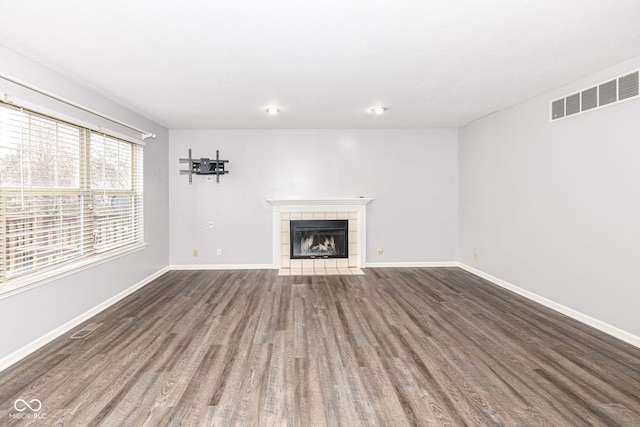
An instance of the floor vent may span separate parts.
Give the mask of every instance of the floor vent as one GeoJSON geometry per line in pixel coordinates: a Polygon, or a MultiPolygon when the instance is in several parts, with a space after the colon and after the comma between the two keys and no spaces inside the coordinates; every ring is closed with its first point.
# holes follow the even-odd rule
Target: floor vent
{"type": "Polygon", "coordinates": [[[639,98],[639,71],[635,71],[628,74],[569,95],[565,97],[551,101],[550,106],[550,121],[555,121],[569,117],[578,114],[632,99],[639,98]]]}
{"type": "Polygon", "coordinates": [[[103,324],[101,323],[91,323],[87,325],[82,329],[70,336],[70,339],[81,339],[86,337],[103,324]]]}

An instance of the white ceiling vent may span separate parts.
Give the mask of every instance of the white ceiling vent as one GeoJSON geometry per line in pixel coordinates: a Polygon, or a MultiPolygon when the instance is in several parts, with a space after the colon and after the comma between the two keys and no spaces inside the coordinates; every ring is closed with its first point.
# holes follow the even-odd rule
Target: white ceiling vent
{"type": "Polygon", "coordinates": [[[550,121],[554,121],[572,116],[581,113],[596,109],[639,97],[639,71],[635,71],[628,74],[586,89],[559,99],[551,101],[550,106],[550,121]]]}

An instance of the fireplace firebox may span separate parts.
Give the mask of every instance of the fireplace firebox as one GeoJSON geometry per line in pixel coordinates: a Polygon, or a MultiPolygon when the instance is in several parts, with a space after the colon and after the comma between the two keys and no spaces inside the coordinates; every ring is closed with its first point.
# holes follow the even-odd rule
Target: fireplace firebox
{"type": "Polygon", "coordinates": [[[290,220],[290,259],[297,259],[330,258],[348,258],[348,237],[349,233],[348,228],[348,220],[290,220]]]}

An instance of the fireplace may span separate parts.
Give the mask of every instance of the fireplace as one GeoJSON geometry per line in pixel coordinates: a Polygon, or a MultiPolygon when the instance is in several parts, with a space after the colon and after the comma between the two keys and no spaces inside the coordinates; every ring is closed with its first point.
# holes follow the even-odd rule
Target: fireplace
{"type": "MultiPolygon", "coordinates": [[[[273,207],[273,265],[279,269],[279,275],[287,276],[302,275],[345,275],[364,274],[361,269],[366,264],[366,205],[374,199],[360,197],[359,198],[331,199],[269,199],[268,201],[273,207]],[[307,220],[314,227],[329,229],[315,237],[307,236],[304,247],[308,253],[303,254],[302,234],[292,240],[293,230],[290,223],[303,222],[296,224],[308,228],[307,220]],[[344,227],[344,234],[335,230],[344,227]],[[333,221],[342,221],[341,225],[333,221]]],[[[310,232],[315,230],[300,230],[310,232]]]]}
{"type": "Polygon", "coordinates": [[[290,220],[290,259],[314,259],[349,258],[349,238],[348,220],[290,220]]]}

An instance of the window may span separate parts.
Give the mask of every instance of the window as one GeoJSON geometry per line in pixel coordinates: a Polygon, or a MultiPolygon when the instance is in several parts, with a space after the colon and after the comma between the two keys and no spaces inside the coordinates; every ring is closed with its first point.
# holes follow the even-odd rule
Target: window
{"type": "Polygon", "coordinates": [[[3,285],[48,272],[53,274],[77,261],[90,261],[100,255],[143,243],[142,191],[143,187],[143,146],[139,145],[31,111],[0,103],[0,292],[3,285]]]}

